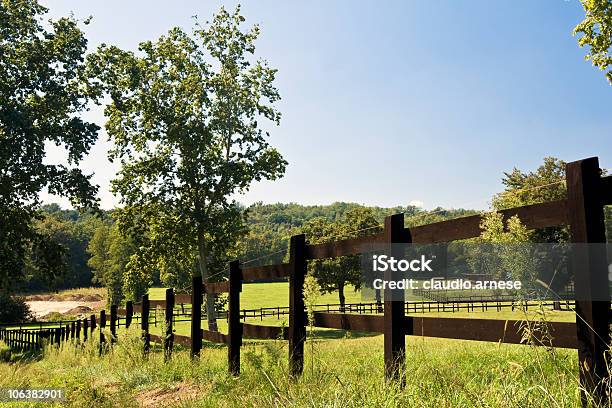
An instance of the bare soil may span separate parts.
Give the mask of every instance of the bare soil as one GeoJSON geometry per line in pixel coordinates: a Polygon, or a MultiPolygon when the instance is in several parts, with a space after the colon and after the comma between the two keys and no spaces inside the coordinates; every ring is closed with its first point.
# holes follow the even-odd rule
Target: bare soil
{"type": "Polygon", "coordinates": [[[105,301],[87,301],[83,300],[77,301],[76,300],[66,301],[33,300],[35,301],[26,301],[32,311],[36,317],[41,318],[52,313],[59,313],[69,315],[77,315],[86,313],[101,309],[105,306],[105,301]]]}
{"type": "Polygon", "coordinates": [[[98,302],[103,300],[102,296],[98,294],[45,294],[43,295],[33,295],[25,296],[24,298],[26,302],[44,301],[59,302],[73,301],[90,302],[98,302]]]}
{"type": "Polygon", "coordinates": [[[170,388],[157,388],[139,393],[136,397],[138,403],[142,408],[164,407],[182,403],[195,399],[200,392],[199,388],[193,384],[184,383],[180,383],[170,388]]]}

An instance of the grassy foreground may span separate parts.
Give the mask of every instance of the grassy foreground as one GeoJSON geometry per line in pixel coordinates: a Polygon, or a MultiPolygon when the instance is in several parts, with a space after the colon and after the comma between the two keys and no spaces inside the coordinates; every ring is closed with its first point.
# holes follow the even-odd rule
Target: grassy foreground
{"type": "Polygon", "coordinates": [[[362,407],[575,407],[579,406],[579,392],[576,351],[559,349],[553,351],[525,346],[438,339],[407,337],[406,387],[402,390],[395,384],[385,382],[383,374],[383,336],[323,340],[306,344],[306,364],[303,377],[294,381],[287,377],[287,344],[281,341],[246,343],[242,350],[242,375],[235,379],[227,374],[226,347],[205,345],[200,361],[192,362],[186,349],[176,351],[170,361],[165,362],[161,352],[154,350],[147,358],[143,358],[136,330],[121,333],[118,343],[100,359],[95,343],[77,347],[68,344],[60,349],[47,348],[43,358],[0,364],[0,387],[63,387],[67,393],[67,406],[79,407],[134,406],[226,407],[261,406],[272,407],[291,406],[362,407]]]}

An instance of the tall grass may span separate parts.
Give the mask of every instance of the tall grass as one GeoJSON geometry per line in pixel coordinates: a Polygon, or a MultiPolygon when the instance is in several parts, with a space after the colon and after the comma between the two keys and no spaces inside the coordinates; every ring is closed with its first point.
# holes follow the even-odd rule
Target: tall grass
{"type": "Polygon", "coordinates": [[[314,370],[306,370],[301,378],[292,381],[288,376],[286,341],[269,341],[246,344],[242,349],[242,375],[237,379],[227,374],[227,352],[224,346],[206,345],[198,361],[192,361],[187,350],[178,349],[167,362],[158,346],[145,359],[138,330],[122,331],[115,346],[106,348],[103,356],[99,358],[97,339],[78,346],[68,343],[59,348],[47,346],[43,358],[34,356],[9,364],[0,364],[0,387],[55,387],[67,389],[67,405],[76,407],[119,406],[137,406],[153,399],[156,406],[225,406],[232,407],[257,406],[396,407],[575,407],[580,406],[576,351],[559,349],[554,354],[541,347],[411,337],[407,337],[406,384],[404,389],[385,381],[383,373],[383,336],[320,340],[313,352],[306,348],[306,367],[315,358],[314,370]]]}

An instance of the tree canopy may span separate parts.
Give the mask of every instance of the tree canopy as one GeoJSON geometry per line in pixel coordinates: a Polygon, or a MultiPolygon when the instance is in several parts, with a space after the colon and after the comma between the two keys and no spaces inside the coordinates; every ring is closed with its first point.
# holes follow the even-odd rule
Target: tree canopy
{"type": "Polygon", "coordinates": [[[97,187],[90,183],[91,175],[84,174],[78,164],[97,139],[99,127],[82,119],[80,114],[87,110],[87,103],[97,102],[100,95],[99,88],[92,84],[84,64],[87,41],[76,20],[70,16],[43,24],[41,19],[48,10],[33,0],[9,1],[3,0],[0,4],[0,106],[0,226],[0,280],[2,289],[7,289],[23,275],[25,258],[29,250],[36,254],[31,258],[40,261],[37,268],[47,279],[62,272],[57,261],[62,250],[36,231],[33,222],[37,215],[36,208],[40,203],[40,192],[46,189],[51,193],[68,197],[77,208],[95,207],[97,187]],[[50,164],[45,153],[45,143],[52,143],[65,149],[67,154],[66,163],[50,164]]]}
{"type": "MultiPolygon", "coordinates": [[[[139,243],[139,253],[135,254],[132,264],[140,269],[172,267],[202,275],[205,280],[209,280],[226,260],[237,240],[245,231],[242,210],[231,196],[247,191],[253,182],[265,179],[273,180],[283,175],[286,164],[280,153],[268,143],[268,127],[280,124],[280,115],[274,104],[281,98],[274,84],[276,71],[261,59],[255,59],[255,43],[260,33],[259,27],[243,28],[244,19],[238,6],[232,14],[222,8],[211,21],[203,25],[197,24],[190,34],[176,27],[154,42],[150,41],[140,43],[139,54],[103,45],[90,60],[90,68],[98,77],[112,100],[105,110],[108,119],[106,129],[115,146],[108,156],[113,160],[120,160],[121,166],[118,176],[113,182],[113,191],[119,195],[125,207],[119,218],[119,225],[122,230],[145,239],[139,243]],[[193,267],[198,258],[198,268],[193,267]]],[[[211,330],[215,329],[213,299],[207,299],[207,314],[211,330]]]]}
{"type": "Polygon", "coordinates": [[[612,86],[612,0],[580,0],[585,10],[585,19],[574,28],[574,35],[580,34],[578,43],[580,47],[588,46],[589,51],[585,58],[591,61],[594,66],[605,72],[606,78],[612,86]]]}

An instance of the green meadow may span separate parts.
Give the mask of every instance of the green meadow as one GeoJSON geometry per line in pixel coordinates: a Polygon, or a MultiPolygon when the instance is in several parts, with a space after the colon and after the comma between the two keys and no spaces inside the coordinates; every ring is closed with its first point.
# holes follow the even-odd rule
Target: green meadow
{"type": "MultiPolygon", "coordinates": [[[[526,345],[515,345],[429,338],[408,336],[404,387],[384,379],[383,336],[337,330],[309,328],[303,377],[294,380],[287,375],[287,342],[279,340],[244,340],[241,352],[242,374],[236,378],[227,374],[227,351],[225,346],[204,342],[201,358],[191,361],[188,348],[178,345],[170,359],[165,359],[159,344],[154,344],[151,352],[144,356],[137,326],[127,329],[120,327],[118,342],[99,356],[97,337],[85,344],[64,344],[59,348],[47,346],[42,354],[2,354],[10,363],[0,365],[0,388],[58,387],[66,390],[65,406],[121,406],[232,407],[255,406],[343,407],[347,406],[434,407],[572,407],[580,405],[576,350],[540,348],[526,345]]],[[[552,321],[574,321],[574,312],[533,309],[527,312],[517,310],[431,313],[417,314],[427,316],[530,320],[546,319],[552,321]]],[[[288,285],[284,282],[243,285],[242,300],[243,308],[269,307],[287,304],[288,285]]],[[[286,316],[246,320],[252,324],[287,325],[286,316]]],[[[163,334],[163,311],[158,309],[157,324],[151,324],[151,334],[163,334]]],[[[176,334],[189,335],[190,321],[177,321],[174,328],[176,334]]],[[[320,296],[318,304],[337,303],[336,293],[320,296]]],[[[165,288],[151,288],[151,299],[164,299],[165,288]]],[[[346,303],[360,302],[360,293],[349,290],[346,303]]],[[[219,319],[219,331],[227,332],[227,323],[219,319]]]]}
{"type": "Polygon", "coordinates": [[[74,407],[97,406],[105,407],[158,406],[195,407],[293,406],[306,407],[484,407],[572,407],[580,405],[576,350],[550,350],[528,346],[413,337],[407,337],[405,388],[385,380],[383,373],[383,339],[381,335],[374,336],[337,331],[333,337],[315,335],[309,337],[306,347],[304,376],[292,380],[287,374],[287,344],[283,341],[247,341],[242,348],[242,373],[237,379],[227,374],[226,347],[205,343],[199,360],[191,361],[188,351],[179,346],[170,359],[165,360],[157,344],[149,355],[143,356],[137,330],[128,331],[122,330],[118,342],[100,358],[96,342],[76,346],[68,343],[59,348],[47,347],[43,356],[15,356],[12,364],[0,364],[0,387],[56,387],[66,390],[66,406],[74,407]]]}

